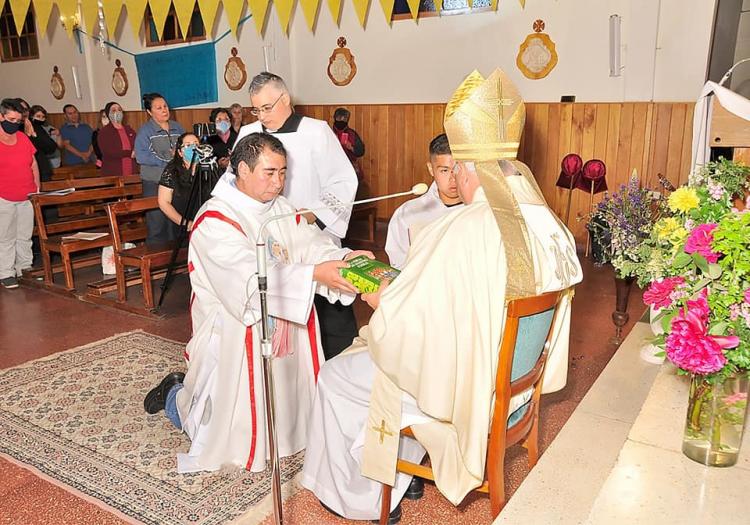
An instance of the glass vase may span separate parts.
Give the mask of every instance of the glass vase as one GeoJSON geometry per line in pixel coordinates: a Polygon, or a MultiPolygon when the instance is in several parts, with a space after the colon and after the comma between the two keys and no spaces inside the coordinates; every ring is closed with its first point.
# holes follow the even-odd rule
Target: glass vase
{"type": "Polygon", "coordinates": [[[727,467],[735,464],[738,459],[747,409],[747,398],[750,385],[747,372],[741,372],[722,380],[709,381],[703,376],[694,374],[691,379],[688,408],[684,433],[682,451],[691,459],[707,466],[727,467]]]}

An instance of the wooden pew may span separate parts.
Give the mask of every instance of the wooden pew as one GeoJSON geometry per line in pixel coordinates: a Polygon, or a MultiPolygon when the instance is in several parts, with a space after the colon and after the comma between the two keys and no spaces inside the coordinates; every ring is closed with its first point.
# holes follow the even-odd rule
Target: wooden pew
{"type": "Polygon", "coordinates": [[[53,169],[51,180],[69,180],[81,178],[89,178],[101,176],[101,171],[96,168],[95,164],[90,163],[88,164],[75,165],[67,166],[63,166],[53,169]]]}
{"type": "MultiPolygon", "coordinates": [[[[117,202],[108,204],[106,209],[109,220],[111,237],[113,242],[116,272],[117,302],[121,304],[125,303],[128,283],[126,276],[126,267],[134,267],[139,269],[145,308],[151,311],[154,307],[152,280],[156,276],[153,271],[159,269],[159,277],[163,276],[171,259],[175,243],[153,244],[143,243],[133,248],[125,249],[123,245],[126,241],[133,241],[133,237],[127,238],[122,225],[136,216],[142,216],[147,212],[158,208],[157,197],[148,197],[117,202]]],[[[187,268],[187,247],[178,251],[176,273],[183,273],[187,268]]],[[[145,239],[145,235],[137,240],[145,239]]]]}
{"type": "Polygon", "coordinates": [[[104,176],[88,178],[61,179],[41,182],[41,192],[56,191],[72,188],[79,190],[110,186],[113,187],[123,187],[129,184],[141,184],[140,176],[134,175],[128,176],[104,176]]]}
{"type": "MultiPolygon", "coordinates": [[[[54,271],[51,261],[51,252],[60,254],[65,280],[65,290],[74,291],[73,269],[95,265],[100,262],[100,255],[86,257],[73,260],[71,255],[111,245],[113,241],[109,229],[109,221],[105,212],[97,210],[103,203],[122,200],[142,195],[141,183],[125,185],[121,187],[107,187],[81,190],[65,195],[54,195],[36,194],[31,196],[39,237],[44,273],[44,284],[49,287],[54,287],[54,271]],[[65,218],[48,224],[44,217],[43,209],[48,206],[73,205],[93,206],[94,212],[65,218]],[[101,237],[94,240],[65,239],[66,236],[77,232],[104,233],[101,237]]],[[[145,235],[146,227],[144,221],[140,226],[130,228],[122,232],[122,239],[125,241],[145,235]]]]}

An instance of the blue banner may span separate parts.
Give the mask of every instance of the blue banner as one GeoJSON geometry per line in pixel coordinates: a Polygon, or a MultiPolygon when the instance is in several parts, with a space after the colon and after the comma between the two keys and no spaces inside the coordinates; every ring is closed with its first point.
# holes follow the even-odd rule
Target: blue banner
{"type": "Polygon", "coordinates": [[[157,92],[165,97],[170,107],[174,108],[209,103],[218,101],[218,93],[216,67],[215,48],[213,42],[199,45],[190,45],[179,48],[135,55],[135,59],[139,80],[141,94],[157,92]]]}

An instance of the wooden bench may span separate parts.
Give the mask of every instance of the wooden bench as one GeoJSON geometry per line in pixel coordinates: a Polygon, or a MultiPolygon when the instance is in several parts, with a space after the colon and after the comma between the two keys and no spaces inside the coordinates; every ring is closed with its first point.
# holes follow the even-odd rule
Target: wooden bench
{"type": "Polygon", "coordinates": [[[89,163],[87,164],[63,166],[53,169],[51,180],[69,180],[81,178],[89,178],[101,176],[101,171],[97,169],[95,163],[89,163]]]}
{"type": "MultiPolygon", "coordinates": [[[[54,287],[54,269],[51,262],[51,253],[58,253],[61,258],[66,290],[70,291],[74,290],[73,269],[95,265],[100,262],[100,255],[86,257],[75,260],[70,257],[74,254],[112,245],[113,241],[109,229],[109,220],[105,212],[96,209],[107,202],[123,200],[143,194],[141,183],[125,185],[121,187],[109,187],[81,190],[65,195],[54,195],[36,194],[31,197],[39,238],[44,274],[44,284],[49,287],[54,287]],[[53,206],[72,205],[93,206],[94,212],[64,218],[54,222],[46,223],[43,208],[53,206]],[[101,233],[105,234],[94,240],[65,239],[66,235],[72,234],[78,232],[101,233]]],[[[146,228],[145,221],[120,233],[124,241],[141,238],[145,235],[146,228]]]]}
{"type": "MultiPolygon", "coordinates": [[[[129,221],[135,216],[142,216],[147,212],[158,208],[157,196],[136,199],[108,204],[106,209],[109,220],[111,236],[113,242],[116,273],[117,297],[117,303],[126,303],[128,280],[126,276],[126,267],[134,267],[139,269],[145,308],[151,311],[154,307],[152,280],[156,277],[155,270],[159,270],[158,277],[162,277],[166,272],[167,267],[170,263],[175,243],[149,244],[143,243],[133,248],[124,248],[124,242],[133,241],[132,235],[127,238],[122,226],[123,222],[129,221]]],[[[176,261],[176,273],[183,273],[187,268],[187,248],[181,248],[178,253],[176,261]]],[[[138,240],[145,239],[145,235],[138,240]]]]}
{"type": "MultiPolygon", "coordinates": [[[[41,191],[46,192],[63,190],[71,188],[77,190],[110,187],[123,187],[132,184],[141,184],[141,180],[139,176],[135,175],[121,177],[117,176],[98,177],[75,179],[68,179],[47,181],[41,183],[41,191]]],[[[58,217],[66,217],[93,213],[97,207],[95,203],[87,205],[81,205],[75,204],[58,206],[58,217]]],[[[99,205],[98,209],[103,212],[103,208],[99,205]]]]}

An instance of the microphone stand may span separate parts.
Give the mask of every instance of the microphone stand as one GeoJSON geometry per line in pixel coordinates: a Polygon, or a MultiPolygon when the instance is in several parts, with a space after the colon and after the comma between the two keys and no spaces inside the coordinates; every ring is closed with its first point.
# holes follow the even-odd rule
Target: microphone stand
{"type": "Polygon", "coordinates": [[[269,223],[286,218],[300,216],[305,213],[333,209],[343,211],[356,205],[408,195],[423,195],[427,190],[427,185],[422,184],[413,186],[411,191],[360,200],[349,203],[337,203],[313,209],[299,211],[272,216],[262,223],[256,238],[256,255],[258,283],[261,311],[261,350],[265,397],[272,482],[272,494],[275,525],[281,525],[283,521],[279,457],[277,435],[275,421],[275,396],[272,367],[273,351],[268,327],[269,321],[267,298],[268,285],[267,274],[267,259],[266,243],[264,232],[269,223]]]}

